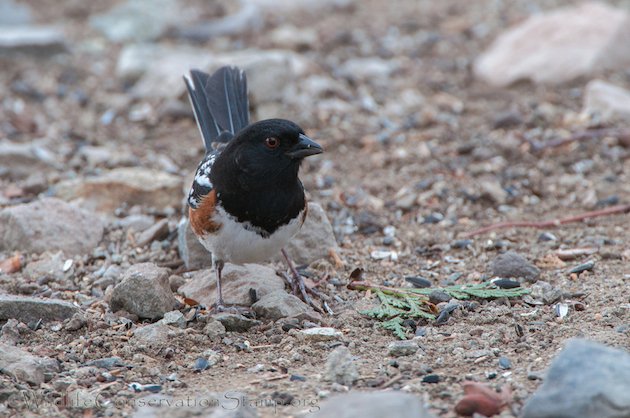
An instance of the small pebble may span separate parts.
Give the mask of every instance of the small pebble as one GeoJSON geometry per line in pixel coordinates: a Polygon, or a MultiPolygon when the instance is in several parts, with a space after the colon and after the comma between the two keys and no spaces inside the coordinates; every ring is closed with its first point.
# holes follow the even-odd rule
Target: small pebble
{"type": "Polygon", "coordinates": [[[289,380],[292,381],[296,381],[303,382],[307,380],[306,377],[300,375],[296,375],[294,374],[290,376],[289,380]]]}
{"type": "Polygon", "coordinates": [[[209,364],[208,360],[202,357],[200,357],[195,360],[193,368],[195,372],[200,372],[209,368],[209,364]]]}
{"type": "Polygon", "coordinates": [[[585,271],[590,271],[594,268],[595,264],[595,262],[593,261],[589,261],[587,262],[579,265],[573,268],[569,271],[569,274],[579,274],[585,271]]]}
{"type": "Polygon", "coordinates": [[[517,281],[506,279],[498,279],[493,281],[494,284],[498,287],[504,289],[509,289],[516,288],[520,287],[520,283],[517,281]]]}
{"type": "Polygon", "coordinates": [[[431,287],[432,284],[430,280],[422,277],[414,276],[407,276],[409,277],[405,277],[405,280],[410,283],[416,288],[426,288],[431,287]]]}
{"type": "Polygon", "coordinates": [[[432,374],[430,375],[424,376],[422,380],[423,383],[428,383],[433,384],[438,383],[440,382],[440,378],[438,375],[432,374]]]}
{"type": "Polygon", "coordinates": [[[419,349],[418,344],[414,341],[404,340],[406,341],[397,341],[391,342],[388,346],[388,351],[389,355],[396,357],[405,356],[411,355],[416,353],[419,349]]]}
{"type": "Polygon", "coordinates": [[[460,240],[457,240],[453,242],[451,246],[456,249],[466,249],[470,247],[473,243],[473,241],[469,239],[464,239],[460,240]]]}
{"type": "Polygon", "coordinates": [[[440,214],[442,213],[435,212],[429,215],[424,217],[422,223],[425,224],[436,224],[444,220],[444,215],[440,214]]]}
{"type": "Polygon", "coordinates": [[[538,240],[540,242],[546,242],[553,241],[557,241],[557,237],[553,234],[549,232],[544,232],[539,235],[538,240]]]}
{"type": "Polygon", "coordinates": [[[442,290],[435,290],[429,294],[429,301],[434,304],[438,304],[443,302],[447,302],[452,298],[449,294],[442,290]]]}
{"type": "Polygon", "coordinates": [[[510,360],[506,357],[499,357],[498,361],[500,369],[508,370],[512,368],[512,365],[510,360]]]}
{"type": "Polygon", "coordinates": [[[427,331],[425,327],[418,327],[417,329],[416,327],[415,336],[418,337],[423,337],[427,335],[427,331]]]}

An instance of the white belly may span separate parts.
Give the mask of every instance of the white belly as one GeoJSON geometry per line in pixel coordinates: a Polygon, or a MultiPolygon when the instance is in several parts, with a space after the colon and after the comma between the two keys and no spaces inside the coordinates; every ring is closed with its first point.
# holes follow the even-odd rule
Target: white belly
{"type": "Polygon", "coordinates": [[[278,253],[299,230],[302,224],[302,212],[294,219],[286,225],[279,228],[267,238],[264,238],[253,230],[245,229],[242,223],[238,223],[235,218],[227,214],[222,208],[217,208],[213,221],[220,223],[221,227],[217,232],[200,238],[201,242],[208,251],[212,252],[213,258],[236,264],[261,262],[270,259],[278,253]]]}

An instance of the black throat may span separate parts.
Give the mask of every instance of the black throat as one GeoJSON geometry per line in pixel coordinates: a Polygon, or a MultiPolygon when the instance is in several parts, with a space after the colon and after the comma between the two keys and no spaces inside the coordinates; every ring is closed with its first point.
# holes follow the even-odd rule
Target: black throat
{"type": "Polygon", "coordinates": [[[281,227],[287,224],[298,216],[305,207],[305,198],[303,186],[297,175],[299,164],[288,168],[289,172],[285,172],[278,176],[251,176],[239,169],[232,159],[219,157],[213,166],[211,178],[214,188],[217,192],[217,200],[227,213],[234,217],[240,222],[247,222],[253,226],[253,230],[264,237],[268,237],[281,227]]]}

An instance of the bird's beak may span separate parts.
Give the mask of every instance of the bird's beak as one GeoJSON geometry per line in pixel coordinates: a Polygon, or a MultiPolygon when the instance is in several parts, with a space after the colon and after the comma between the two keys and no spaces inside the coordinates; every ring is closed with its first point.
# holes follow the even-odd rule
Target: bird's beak
{"type": "Polygon", "coordinates": [[[304,134],[299,134],[299,142],[293,146],[290,150],[285,153],[292,159],[300,159],[304,158],[308,156],[319,154],[323,152],[323,148],[318,144],[304,134]]]}

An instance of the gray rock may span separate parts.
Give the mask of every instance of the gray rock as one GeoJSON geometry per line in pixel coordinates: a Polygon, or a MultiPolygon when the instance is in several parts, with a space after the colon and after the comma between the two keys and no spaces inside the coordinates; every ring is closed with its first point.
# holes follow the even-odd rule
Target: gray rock
{"type": "Polygon", "coordinates": [[[216,314],[212,316],[212,318],[224,325],[226,331],[237,332],[244,332],[248,331],[251,327],[259,325],[262,322],[252,319],[248,318],[242,315],[224,312],[216,314]]]}
{"type": "Polygon", "coordinates": [[[185,19],[182,13],[182,5],[176,0],[128,0],[103,13],[90,17],[90,25],[101,32],[111,41],[116,42],[137,41],[141,42],[154,40],[161,36],[169,26],[185,19]]]}
{"type": "Polygon", "coordinates": [[[122,167],[105,172],[99,176],[67,180],[57,184],[55,190],[58,197],[65,200],[78,200],[82,206],[92,210],[111,213],[117,208],[125,204],[129,206],[139,205],[161,209],[168,207],[178,207],[181,203],[181,179],[174,175],[161,171],[137,167],[122,167]]]}
{"type": "Polygon", "coordinates": [[[540,275],[540,270],[534,265],[521,255],[511,251],[508,251],[496,257],[491,264],[491,271],[493,276],[504,278],[512,278],[523,279],[530,282],[535,282],[540,275]]]}
{"type": "Polygon", "coordinates": [[[184,261],[186,268],[191,270],[208,268],[212,267],[212,258],[211,254],[199,241],[191,229],[189,220],[183,217],[178,225],[178,251],[181,258],[184,261]]]}
{"type": "Polygon", "coordinates": [[[30,175],[35,171],[42,172],[46,172],[59,167],[59,164],[55,156],[45,147],[41,144],[35,142],[25,143],[15,143],[8,141],[2,141],[0,144],[0,175],[15,179],[22,179],[30,175]]]}
{"type": "MultiPolygon", "coordinates": [[[[301,264],[309,264],[320,259],[328,258],[331,250],[338,252],[339,248],[335,238],[332,226],[323,208],[318,203],[309,202],[307,218],[303,226],[296,236],[292,238],[285,249],[294,263],[301,264]]],[[[277,260],[283,260],[282,256],[277,256],[277,260]]]]}
{"type": "Polygon", "coordinates": [[[137,241],[137,245],[141,247],[151,243],[156,240],[161,240],[167,237],[169,233],[168,219],[162,219],[153,225],[142,232],[138,237],[137,241]]]}
{"type": "Polygon", "coordinates": [[[67,51],[67,47],[64,34],[60,29],[50,26],[26,25],[14,25],[16,26],[4,25],[0,31],[0,55],[5,55],[18,53],[23,54],[29,54],[43,56],[47,56],[65,52],[67,51]]]}
{"type": "Polygon", "coordinates": [[[90,213],[58,199],[50,198],[45,198],[34,202],[10,207],[0,210],[0,225],[4,225],[0,233],[0,251],[16,251],[36,253],[41,253],[47,250],[61,250],[67,255],[78,255],[90,253],[98,244],[101,240],[103,235],[104,223],[97,215],[90,213]],[[52,212],[56,216],[49,216],[52,212]]]}
{"type": "Polygon", "coordinates": [[[552,304],[557,301],[561,298],[563,293],[562,290],[556,287],[545,281],[539,281],[531,286],[531,298],[540,302],[544,304],[548,305],[552,304]]]}
{"type": "Polygon", "coordinates": [[[127,216],[114,222],[114,226],[123,228],[124,229],[132,229],[136,231],[143,231],[149,228],[155,224],[155,217],[141,214],[127,216]]]}
{"type": "Polygon", "coordinates": [[[132,89],[132,93],[139,97],[169,99],[180,97],[184,92],[185,86],[181,79],[181,75],[194,68],[211,72],[225,65],[234,65],[244,69],[247,74],[251,103],[277,102],[284,98],[285,89],[291,85],[311,67],[305,58],[293,52],[280,50],[248,50],[212,55],[205,49],[180,46],[137,44],[125,46],[119,56],[116,72],[118,77],[128,80],[138,80],[132,89]]]}
{"type": "MultiPolygon", "coordinates": [[[[222,272],[223,297],[226,304],[231,305],[250,306],[252,302],[250,295],[250,289],[254,289],[258,300],[270,293],[284,289],[284,282],[271,268],[255,264],[248,264],[240,265],[226,264],[222,272]]],[[[216,302],[216,279],[214,270],[200,270],[193,273],[191,279],[179,289],[179,293],[206,306],[213,306],[216,302]]]]}
{"type": "Polygon", "coordinates": [[[170,285],[168,281],[168,270],[157,266],[151,263],[142,263],[130,267],[125,273],[121,282],[114,288],[111,299],[110,304],[112,311],[123,309],[130,313],[137,315],[140,318],[155,319],[162,318],[165,313],[173,310],[178,303],[170,289],[170,285]]]}
{"type": "Polygon", "coordinates": [[[83,313],[78,312],[73,315],[64,326],[64,329],[68,331],[76,331],[82,328],[87,325],[88,321],[83,313]]]}
{"type": "Polygon", "coordinates": [[[587,85],[585,89],[584,96],[583,113],[590,116],[598,116],[600,120],[610,123],[615,122],[630,121],[630,91],[625,89],[601,80],[592,80],[587,85]]]}
{"type": "Polygon", "coordinates": [[[32,21],[31,9],[26,5],[17,3],[13,0],[0,0],[0,25],[21,25],[29,23],[32,21]]]}
{"type": "Polygon", "coordinates": [[[478,57],[474,65],[474,73],[480,78],[493,85],[504,86],[522,79],[530,79],[537,83],[561,83],[605,69],[625,69],[630,63],[630,19],[626,11],[598,2],[584,2],[577,5],[535,15],[500,35],[488,49],[478,57]]]}
{"type": "Polygon", "coordinates": [[[394,341],[388,344],[388,354],[395,357],[414,355],[418,351],[419,347],[416,341],[410,340],[403,340],[401,341],[394,341]]]}
{"type": "Polygon", "coordinates": [[[175,311],[166,312],[160,322],[164,323],[164,324],[173,326],[179,328],[185,328],[187,323],[186,319],[182,313],[177,310],[173,310],[175,311]]]}
{"type": "Polygon", "coordinates": [[[375,57],[369,57],[365,58],[351,58],[342,65],[340,69],[340,74],[345,77],[367,81],[368,80],[378,79],[385,80],[395,71],[399,68],[399,63],[394,59],[383,59],[375,57]]]}
{"type": "Polygon", "coordinates": [[[40,299],[35,297],[11,295],[0,295],[0,322],[12,318],[24,323],[35,322],[40,320],[47,321],[61,321],[72,317],[74,314],[79,312],[79,308],[71,303],[65,301],[54,299],[40,299]]]}
{"type": "Polygon", "coordinates": [[[44,254],[40,260],[29,262],[24,269],[23,273],[26,278],[36,281],[46,278],[56,281],[60,281],[68,277],[74,269],[71,268],[64,273],[64,266],[66,259],[60,251],[54,254],[44,254]]]}
{"type": "Polygon", "coordinates": [[[283,290],[278,290],[264,296],[251,307],[258,316],[271,320],[276,320],[289,317],[301,319],[305,319],[316,322],[321,321],[321,316],[305,303],[295,296],[287,293],[283,290]]]}
{"type": "Polygon", "coordinates": [[[578,339],[573,339],[568,341],[565,347],[552,362],[542,385],[526,403],[522,414],[523,418],[613,418],[630,417],[630,354],[626,351],[609,347],[595,342],[578,339]]]}
{"type": "Polygon", "coordinates": [[[53,375],[60,371],[59,364],[56,360],[50,358],[35,356],[15,346],[2,343],[0,343],[0,372],[20,381],[26,382],[30,384],[38,386],[43,383],[52,379],[53,375]]]}
{"type": "MultiPolygon", "coordinates": [[[[17,319],[9,318],[1,328],[0,341],[14,345],[20,340],[20,328],[21,322],[16,320],[17,319]]],[[[22,326],[26,326],[23,323],[22,326]]]]}
{"type": "Polygon", "coordinates": [[[313,327],[315,328],[310,328],[299,331],[298,337],[302,339],[309,342],[315,342],[330,341],[339,340],[343,338],[343,333],[333,328],[327,327],[313,327]]]}
{"type": "Polygon", "coordinates": [[[181,337],[185,331],[181,329],[172,327],[158,321],[158,322],[140,327],[135,330],[132,340],[135,343],[146,344],[150,346],[162,346],[166,345],[174,338],[181,337]]]}
{"type": "Polygon", "coordinates": [[[213,341],[217,341],[226,334],[226,329],[222,323],[217,320],[212,320],[208,322],[204,328],[204,333],[213,341]]]}
{"type": "Polygon", "coordinates": [[[356,392],[340,395],[332,398],[323,403],[320,409],[311,416],[314,418],[327,418],[331,417],[340,418],[379,418],[393,416],[397,418],[434,418],[436,417],[424,408],[420,397],[400,392],[389,391],[387,392],[356,392]]]}
{"type": "Polygon", "coordinates": [[[358,380],[359,376],[356,365],[353,360],[350,350],[345,346],[339,346],[332,351],[328,356],[326,362],[326,376],[327,380],[336,383],[347,386],[351,386],[358,380]]]}

